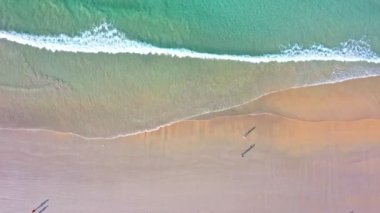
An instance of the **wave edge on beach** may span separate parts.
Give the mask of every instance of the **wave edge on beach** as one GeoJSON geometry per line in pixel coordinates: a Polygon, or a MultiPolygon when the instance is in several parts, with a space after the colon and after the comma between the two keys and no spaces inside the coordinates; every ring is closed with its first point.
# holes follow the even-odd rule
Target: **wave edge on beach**
{"type": "Polygon", "coordinates": [[[374,117],[364,117],[353,119],[345,119],[341,120],[327,119],[314,120],[310,119],[304,119],[296,117],[288,116],[280,113],[272,112],[256,112],[258,113],[251,112],[247,114],[237,114],[233,115],[225,114],[223,113],[230,110],[241,107],[248,104],[259,101],[265,97],[288,91],[315,87],[329,85],[336,85],[348,82],[360,80],[370,80],[379,76],[374,76],[370,77],[354,78],[334,82],[325,82],[325,83],[294,87],[278,90],[266,93],[259,96],[249,101],[218,110],[200,113],[201,114],[192,115],[165,123],[152,128],[142,129],[138,131],[132,132],[121,132],[115,135],[93,136],[84,134],[77,132],[67,131],[63,131],[55,129],[43,128],[27,128],[19,127],[21,128],[7,127],[0,127],[0,131],[15,131],[38,132],[46,132],[77,137],[82,139],[89,140],[110,140],[127,137],[134,136],[157,131],[163,128],[169,127],[178,123],[188,121],[214,120],[219,118],[230,117],[253,116],[267,115],[271,116],[275,116],[287,119],[299,121],[315,123],[324,122],[350,122],[364,120],[379,120],[380,118],[374,117]],[[204,119],[203,116],[207,116],[204,119]]]}

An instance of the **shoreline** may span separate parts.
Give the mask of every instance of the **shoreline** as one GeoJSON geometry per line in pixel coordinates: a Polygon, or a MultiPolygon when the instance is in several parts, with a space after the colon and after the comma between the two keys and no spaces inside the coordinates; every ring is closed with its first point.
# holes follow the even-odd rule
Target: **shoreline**
{"type": "Polygon", "coordinates": [[[51,133],[78,137],[85,140],[112,140],[120,138],[129,137],[158,131],[163,128],[169,128],[183,122],[189,121],[210,120],[221,118],[247,115],[251,116],[266,115],[280,116],[286,119],[315,122],[332,121],[352,121],[372,119],[380,119],[380,111],[376,110],[380,105],[380,96],[369,92],[380,83],[380,77],[366,77],[364,78],[352,79],[341,82],[291,88],[268,93],[258,97],[246,103],[240,104],[227,109],[198,115],[190,116],[189,118],[171,122],[151,129],[147,129],[132,133],[120,134],[112,136],[96,137],[86,136],[72,132],[63,132],[51,129],[35,128],[14,128],[0,127],[0,130],[5,131],[49,132],[51,133]],[[359,100],[361,95],[361,102],[372,99],[372,104],[367,104],[361,108],[352,110],[353,104],[359,100]],[[301,101],[303,104],[296,106],[297,99],[304,99],[308,97],[313,103],[323,103],[323,106],[311,105],[301,101]],[[339,110],[341,115],[344,108],[339,109],[339,106],[350,104],[347,113],[337,117],[336,114],[339,110]],[[329,93],[330,97],[323,101],[319,100],[325,95],[329,93]],[[281,111],[280,106],[286,102],[285,106],[286,110],[281,111]],[[345,90],[346,96],[342,98],[342,91],[345,90]],[[305,111],[313,111],[312,115],[305,113],[305,111]],[[371,105],[372,110],[369,113],[368,106],[371,105]],[[276,105],[274,107],[269,105],[276,105]],[[362,87],[361,91],[359,87],[362,87]]]}

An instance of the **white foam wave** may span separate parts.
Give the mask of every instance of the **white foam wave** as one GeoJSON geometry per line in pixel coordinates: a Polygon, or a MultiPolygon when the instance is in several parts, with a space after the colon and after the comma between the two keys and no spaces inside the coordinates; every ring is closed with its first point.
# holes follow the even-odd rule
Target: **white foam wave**
{"type": "Polygon", "coordinates": [[[64,34],[53,36],[48,36],[34,35],[10,31],[0,31],[0,39],[5,39],[9,41],[55,52],[58,51],[68,52],[97,53],[107,53],[111,54],[124,53],[147,55],[166,55],[181,58],[194,58],[216,60],[225,60],[246,62],[253,63],[288,62],[321,61],[365,62],[374,63],[380,63],[380,57],[372,51],[369,45],[363,40],[351,40],[341,43],[339,47],[333,48],[328,48],[321,45],[314,45],[308,48],[305,48],[297,44],[286,47],[279,53],[260,56],[238,55],[219,54],[203,53],[181,48],[175,49],[158,47],[147,43],[128,39],[124,34],[108,24],[103,24],[88,31],[83,32],[78,36],[69,36],[64,34]]]}

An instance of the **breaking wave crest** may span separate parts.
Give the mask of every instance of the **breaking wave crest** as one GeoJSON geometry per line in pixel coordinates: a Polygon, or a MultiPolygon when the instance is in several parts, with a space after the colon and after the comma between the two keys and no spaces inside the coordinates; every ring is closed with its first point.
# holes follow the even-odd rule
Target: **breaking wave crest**
{"type": "Polygon", "coordinates": [[[70,36],[62,34],[58,35],[35,35],[10,31],[0,31],[0,39],[4,39],[13,42],[55,52],[58,51],[80,53],[107,53],[111,54],[124,53],[147,55],[164,55],[181,58],[193,58],[215,60],[225,60],[255,63],[282,62],[326,61],[359,62],[380,63],[380,57],[372,51],[370,45],[364,40],[351,40],[341,43],[337,48],[328,48],[319,44],[306,48],[298,44],[291,46],[282,47],[282,50],[277,54],[271,54],[260,56],[238,55],[220,54],[204,53],[182,48],[175,48],[177,49],[159,47],[143,42],[128,39],[126,35],[110,25],[106,23],[84,32],[77,36],[70,36]]]}

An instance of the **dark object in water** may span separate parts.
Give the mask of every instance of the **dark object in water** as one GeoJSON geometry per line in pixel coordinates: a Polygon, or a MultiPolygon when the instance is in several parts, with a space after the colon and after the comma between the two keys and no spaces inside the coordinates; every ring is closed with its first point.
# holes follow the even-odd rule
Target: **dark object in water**
{"type": "Polygon", "coordinates": [[[245,138],[257,127],[255,126],[253,127],[246,132],[243,137],[244,138],[245,138]]]}
{"type": "MultiPolygon", "coordinates": [[[[38,207],[32,210],[32,213],[34,213],[40,208],[44,206],[49,200],[48,198],[47,200],[46,200],[39,205],[38,207]]],[[[48,206],[44,207],[41,211],[38,212],[43,212],[47,207],[48,206]]]]}
{"type": "Polygon", "coordinates": [[[252,149],[255,145],[254,143],[253,145],[252,145],[246,150],[241,154],[241,157],[245,157],[243,156],[252,149]]]}

